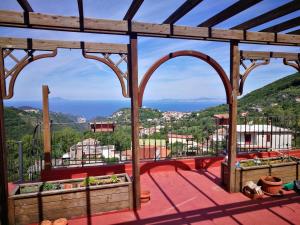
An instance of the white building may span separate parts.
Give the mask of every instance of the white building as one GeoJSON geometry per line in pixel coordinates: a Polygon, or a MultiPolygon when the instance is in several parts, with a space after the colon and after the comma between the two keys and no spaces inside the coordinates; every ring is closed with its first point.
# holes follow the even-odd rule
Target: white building
{"type": "Polygon", "coordinates": [[[106,145],[104,146],[100,145],[100,142],[92,138],[88,138],[70,147],[69,155],[64,155],[65,158],[68,157],[72,160],[93,159],[110,158],[117,157],[117,158],[121,155],[115,151],[115,146],[113,145],[106,145]]]}
{"type": "Polygon", "coordinates": [[[290,129],[275,126],[267,125],[258,125],[253,124],[249,125],[237,125],[237,145],[238,149],[269,149],[273,150],[278,149],[288,149],[292,148],[293,133],[290,129]]]}

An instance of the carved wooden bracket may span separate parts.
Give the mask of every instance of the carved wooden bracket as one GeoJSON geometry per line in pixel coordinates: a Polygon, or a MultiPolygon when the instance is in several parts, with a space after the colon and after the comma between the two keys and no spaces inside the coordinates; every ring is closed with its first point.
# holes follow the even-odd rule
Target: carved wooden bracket
{"type": "Polygon", "coordinates": [[[299,72],[300,72],[300,59],[296,60],[289,60],[285,58],[283,58],[283,63],[286,65],[290,66],[294,68],[299,72]]]}
{"type": "Polygon", "coordinates": [[[244,73],[240,74],[239,92],[239,95],[241,95],[243,94],[243,90],[244,84],[251,71],[252,71],[259,66],[264,65],[265,65],[269,64],[270,60],[271,59],[268,58],[264,59],[260,59],[262,60],[254,59],[250,59],[251,64],[248,66],[244,63],[245,59],[241,59],[240,61],[240,65],[242,65],[245,70],[244,73]]]}
{"type": "Polygon", "coordinates": [[[22,57],[18,57],[12,53],[16,50],[14,49],[4,49],[0,48],[0,55],[1,61],[0,66],[0,70],[2,93],[3,99],[9,99],[13,97],[14,92],[14,88],[15,82],[22,69],[32,62],[43,58],[55,57],[57,54],[57,49],[50,51],[50,53],[46,53],[34,55],[35,51],[36,50],[24,50],[26,54],[22,57]],[[8,57],[12,60],[13,64],[10,70],[6,64],[6,62],[5,58],[8,57]]]}
{"type": "Polygon", "coordinates": [[[90,59],[96,60],[105,64],[111,68],[117,76],[121,85],[122,90],[122,94],[123,96],[128,98],[129,97],[128,84],[128,70],[124,71],[120,68],[120,64],[124,61],[127,65],[127,54],[115,54],[105,53],[101,53],[100,52],[101,56],[88,54],[88,52],[84,50],[82,50],[82,53],[85,58],[90,59]],[[116,62],[110,57],[113,55],[117,55],[121,58],[116,62]]]}

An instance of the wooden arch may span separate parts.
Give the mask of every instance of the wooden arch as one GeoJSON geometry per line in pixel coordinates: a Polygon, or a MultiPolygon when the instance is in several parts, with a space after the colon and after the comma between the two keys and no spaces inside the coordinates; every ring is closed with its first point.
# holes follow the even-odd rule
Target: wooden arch
{"type": "Polygon", "coordinates": [[[2,95],[3,99],[11,99],[14,94],[14,88],[16,80],[23,69],[30,63],[40,59],[54,57],[57,55],[57,48],[82,49],[82,54],[84,58],[96,60],[105,64],[115,73],[120,83],[122,91],[122,95],[125,97],[129,97],[128,86],[128,72],[123,70],[118,66],[123,62],[127,63],[127,45],[123,44],[86,43],[82,42],[58,41],[35,40],[29,39],[14,39],[0,38],[0,68],[1,66],[0,75],[0,81],[2,89],[2,95]],[[11,69],[7,68],[4,61],[6,57],[10,57],[15,63],[11,69]],[[24,50],[26,54],[23,58],[17,57],[13,54],[14,50],[24,50]],[[119,55],[120,59],[118,62],[114,62],[110,57],[112,54],[119,55]],[[47,53],[36,53],[36,51],[50,51],[47,53]],[[88,53],[96,53],[101,54],[101,56],[93,55],[88,53]]]}
{"type": "Polygon", "coordinates": [[[90,55],[88,54],[84,51],[82,51],[84,58],[95,60],[103,63],[112,69],[113,71],[116,75],[121,85],[122,93],[123,96],[125,97],[129,97],[128,90],[126,89],[126,85],[124,81],[124,79],[128,80],[127,75],[127,73],[123,73],[118,67],[117,65],[110,61],[105,58],[99,57],[95,55],[90,55]]]}
{"type": "Polygon", "coordinates": [[[143,77],[141,82],[139,86],[139,106],[141,107],[142,105],[143,97],[146,86],[150,78],[156,70],[159,67],[164,63],[170,59],[182,56],[189,56],[197,58],[206,62],[214,68],[220,77],[223,83],[226,93],[227,104],[230,104],[232,101],[231,94],[232,96],[232,87],[230,82],[226,74],[226,73],[220,65],[214,59],[207,55],[203,53],[197,51],[189,50],[184,50],[182,51],[177,51],[164,56],[155,62],[148,70],[143,77]]]}
{"type": "Polygon", "coordinates": [[[50,53],[47,53],[34,56],[29,54],[27,55],[27,59],[17,65],[14,71],[12,72],[11,77],[8,88],[8,92],[7,94],[5,89],[3,90],[4,94],[4,99],[9,99],[13,97],[14,91],[14,86],[17,78],[21,71],[29,64],[34,61],[45,58],[55,57],[57,54],[57,48],[50,53]]]}
{"type": "Polygon", "coordinates": [[[271,58],[282,58],[283,62],[283,64],[292,67],[298,71],[299,73],[300,71],[300,55],[299,53],[277,52],[270,52],[250,51],[240,51],[240,65],[242,65],[245,70],[244,72],[239,74],[239,95],[242,95],[245,83],[246,80],[250,73],[256,68],[260,66],[269,64],[271,58]],[[252,63],[248,66],[246,65],[244,61],[245,61],[248,60],[252,63]]]}

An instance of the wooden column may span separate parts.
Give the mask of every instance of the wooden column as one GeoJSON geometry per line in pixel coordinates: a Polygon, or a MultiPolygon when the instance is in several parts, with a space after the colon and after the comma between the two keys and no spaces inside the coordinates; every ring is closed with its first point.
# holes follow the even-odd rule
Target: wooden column
{"type": "Polygon", "coordinates": [[[235,180],[235,170],[237,143],[237,106],[238,84],[239,74],[240,60],[238,44],[239,43],[235,41],[231,41],[230,44],[230,80],[232,87],[232,102],[229,106],[229,131],[228,154],[228,162],[229,174],[227,184],[228,184],[227,188],[229,192],[234,192],[235,180]]]}
{"type": "MultiPolygon", "coordinates": [[[[3,89],[3,85],[0,85],[0,196],[0,208],[1,224],[3,225],[8,224],[8,196],[7,175],[7,171],[6,148],[5,135],[4,118],[4,114],[3,95],[4,91],[3,89]]],[[[4,65],[3,50],[4,49],[0,48],[0,73],[1,79],[4,78],[4,65]]]]}
{"type": "Polygon", "coordinates": [[[131,117],[132,139],[132,156],[133,178],[133,208],[138,210],[141,206],[140,201],[140,171],[139,162],[140,158],[139,145],[139,117],[138,94],[138,64],[137,41],[137,35],[130,35],[130,42],[128,52],[128,60],[129,82],[129,91],[131,99],[131,117]]]}
{"type": "Polygon", "coordinates": [[[51,135],[50,128],[49,109],[49,101],[48,96],[50,92],[48,87],[47,85],[43,85],[42,87],[43,101],[43,134],[44,142],[43,140],[44,148],[44,156],[45,166],[45,170],[47,170],[51,169],[51,135]]]}

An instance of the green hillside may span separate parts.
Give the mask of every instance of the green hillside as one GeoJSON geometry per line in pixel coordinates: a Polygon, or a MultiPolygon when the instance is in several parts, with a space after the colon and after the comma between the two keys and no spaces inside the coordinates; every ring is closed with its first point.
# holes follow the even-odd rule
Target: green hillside
{"type": "MultiPolygon", "coordinates": [[[[259,89],[253,91],[240,98],[238,101],[238,112],[248,112],[250,116],[291,116],[298,115],[300,111],[300,74],[298,73],[293,74],[278,80],[259,89]]],[[[224,104],[225,105],[221,105],[197,112],[192,113],[191,117],[205,118],[210,117],[217,113],[228,113],[228,106],[224,104]]]]}
{"type": "Polygon", "coordinates": [[[250,93],[246,95],[239,100],[239,111],[248,111],[253,114],[253,113],[257,113],[257,109],[260,108],[263,110],[259,113],[268,116],[274,115],[277,116],[286,115],[284,116],[298,114],[300,109],[300,73],[296,73],[285,77],[265,86],[250,93]]]}
{"type": "MultiPolygon", "coordinates": [[[[37,113],[33,112],[27,112],[22,109],[17,108],[13,107],[5,107],[4,112],[5,126],[6,132],[6,136],[8,140],[19,140],[25,135],[32,135],[34,130],[34,127],[40,122],[42,122],[42,111],[39,110],[37,113]]],[[[55,123],[67,123],[74,122],[76,121],[76,117],[74,116],[61,113],[50,112],[50,119],[55,123]]]]}

